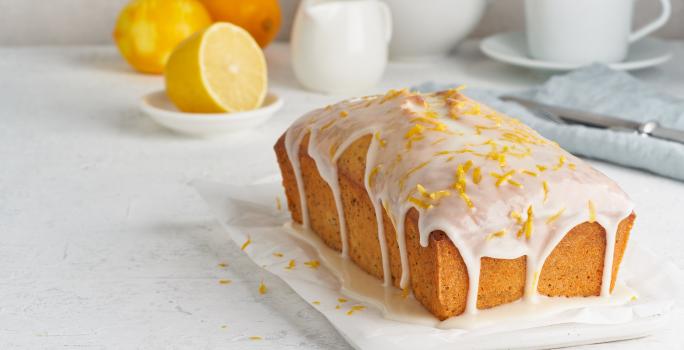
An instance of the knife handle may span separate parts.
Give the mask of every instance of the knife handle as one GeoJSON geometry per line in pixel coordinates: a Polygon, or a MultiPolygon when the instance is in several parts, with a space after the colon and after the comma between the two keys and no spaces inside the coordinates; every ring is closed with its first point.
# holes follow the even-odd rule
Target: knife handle
{"type": "Polygon", "coordinates": [[[646,135],[655,137],[684,144],[684,131],[659,126],[659,124],[653,121],[642,124],[639,128],[639,132],[643,135],[646,135]]]}

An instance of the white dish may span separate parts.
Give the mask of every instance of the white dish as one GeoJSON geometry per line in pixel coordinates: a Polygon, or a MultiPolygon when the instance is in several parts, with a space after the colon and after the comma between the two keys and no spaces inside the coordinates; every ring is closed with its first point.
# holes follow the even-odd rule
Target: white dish
{"type": "Polygon", "coordinates": [[[418,2],[414,0],[382,0],[390,7],[394,24],[392,38],[390,44],[390,57],[392,61],[415,62],[435,61],[445,56],[465,38],[470,34],[481,19],[488,2],[487,0],[430,0],[418,2]]]}
{"type": "MultiPolygon", "coordinates": [[[[529,57],[526,36],[524,32],[507,32],[493,35],[482,40],[480,44],[481,51],[490,58],[513,65],[536,69],[559,71],[563,71],[572,70],[584,66],[582,64],[544,61],[529,57]]],[[[641,69],[661,64],[669,60],[672,56],[671,50],[666,42],[652,37],[647,37],[631,45],[625,61],[608,64],[612,69],[621,70],[632,70],[641,69]]]]}
{"type": "Polygon", "coordinates": [[[208,136],[240,131],[261,125],[283,106],[282,98],[269,91],[261,108],[249,111],[229,113],[188,113],[179,111],[168,98],[164,90],[151,93],[142,97],[139,104],[141,110],[159,124],[176,132],[198,136],[208,136]]]}

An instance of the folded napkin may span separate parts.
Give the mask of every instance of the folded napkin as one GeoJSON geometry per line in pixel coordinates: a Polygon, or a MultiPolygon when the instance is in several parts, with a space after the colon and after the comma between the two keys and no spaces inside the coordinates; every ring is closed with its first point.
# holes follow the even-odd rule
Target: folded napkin
{"type": "MultiPolygon", "coordinates": [[[[547,104],[595,112],[640,122],[654,120],[664,127],[684,130],[684,100],[670,96],[653,88],[624,72],[616,71],[600,64],[595,64],[578,69],[564,75],[554,76],[542,85],[513,94],[547,104]]],[[[684,145],[651,137],[644,137],[634,133],[595,128],[579,125],[558,124],[535,114],[516,103],[503,101],[497,98],[502,92],[469,88],[463,91],[468,96],[478,100],[497,110],[519,119],[546,137],[559,143],[563,148],[575,154],[607,161],[626,166],[638,168],[684,181],[684,145]]],[[[440,84],[428,82],[414,88],[419,91],[430,91],[439,90],[453,85],[440,84]]]]}

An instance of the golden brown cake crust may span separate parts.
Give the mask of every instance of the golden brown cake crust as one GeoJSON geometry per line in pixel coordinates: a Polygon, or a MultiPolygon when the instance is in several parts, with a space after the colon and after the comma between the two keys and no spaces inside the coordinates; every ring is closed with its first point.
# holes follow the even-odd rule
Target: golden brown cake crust
{"type": "MultiPolygon", "coordinates": [[[[427,247],[419,246],[418,211],[411,208],[405,218],[406,241],[411,281],[411,289],[417,300],[440,320],[462,314],[466,307],[469,280],[466,266],[458,250],[445,233],[438,231],[430,233],[427,247]]],[[[548,257],[538,277],[538,292],[550,296],[585,296],[600,295],[606,242],[605,230],[598,224],[586,222],[571,229],[548,257]]],[[[371,139],[370,135],[356,141],[342,153],[337,165],[349,241],[349,256],[360,268],[379,279],[383,277],[382,265],[375,214],[364,184],[366,155],[371,139]]],[[[302,142],[299,149],[299,158],[311,223],[311,228],[331,248],[341,251],[341,242],[336,209],[331,189],[320,176],[314,160],[307,154],[308,134],[302,142]]],[[[477,308],[486,309],[517,300],[523,296],[526,277],[526,256],[515,259],[498,259],[485,257],[481,259],[480,282],[478,288],[477,308]]],[[[282,174],[289,207],[294,221],[301,222],[301,211],[296,181],[284,145],[284,134],[278,141],[275,148],[282,174]]],[[[392,283],[398,287],[402,272],[395,227],[387,213],[383,210],[383,219],[392,283]]],[[[612,291],[635,217],[632,213],[620,223],[616,237],[611,282],[612,291]]]]}
{"type": "Polygon", "coordinates": [[[342,251],[342,243],[339,226],[337,210],[332,191],[326,181],[321,177],[314,160],[309,156],[307,151],[309,135],[307,135],[299,146],[299,160],[302,178],[304,185],[305,197],[309,215],[309,223],[312,230],[317,233],[328,246],[338,251],[342,251]]]}

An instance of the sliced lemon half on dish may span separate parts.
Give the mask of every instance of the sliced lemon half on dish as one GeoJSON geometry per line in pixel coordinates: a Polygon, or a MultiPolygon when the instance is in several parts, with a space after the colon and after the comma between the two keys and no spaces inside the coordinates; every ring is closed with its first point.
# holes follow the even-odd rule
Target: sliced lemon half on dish
{"type": "Polygon", "coordinates": [[[226,22],[218,22],[196,33],[181,43],[170,56],[165,69],[165,79],[167,95],[177,108],[184,112],[207,113],[234,112],[256,109],[262,105],[267,91],[267,66],[262,50],[248,32],[240,27],[226,22]]]}

